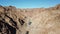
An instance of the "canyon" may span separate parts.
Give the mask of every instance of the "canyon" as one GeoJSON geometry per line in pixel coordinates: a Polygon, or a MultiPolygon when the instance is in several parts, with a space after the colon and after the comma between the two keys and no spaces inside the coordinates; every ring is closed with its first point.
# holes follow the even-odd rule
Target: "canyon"
{"type": "Polygon", "coordinates": [[[29,9],[31,8],[23,9],[17,8],[13,6],[0,6],[0,34],[60,34],[60,4],[53,7],[47,8],[35,8],[29,9]]]}

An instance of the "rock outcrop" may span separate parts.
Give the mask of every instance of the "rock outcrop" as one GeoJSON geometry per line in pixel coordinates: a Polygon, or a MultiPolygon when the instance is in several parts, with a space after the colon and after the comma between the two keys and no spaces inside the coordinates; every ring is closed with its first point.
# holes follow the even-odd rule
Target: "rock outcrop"
{"type": "Polygon", "coordinates": [[[45,8],[41,8],[27,9],[19,9],[13,6],[3,7],[5,6],[0,6],[0,34],[60,34],[60,5],[55,6],[57,7],[45,8]]]}

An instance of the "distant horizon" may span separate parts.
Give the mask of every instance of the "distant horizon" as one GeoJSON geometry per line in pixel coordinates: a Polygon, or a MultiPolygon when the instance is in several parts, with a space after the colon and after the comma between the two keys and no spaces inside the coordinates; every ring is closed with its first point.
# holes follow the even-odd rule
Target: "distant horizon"
{"type": "MultiPolygon", "coordinates": [[[[56,5],[49,7],[33,7],[36,8],[49,8],[54,7],[60,4],[56,4],[56,5]]],[[[19,8],[22,9],[30,9],[30,8],[19,8]]],[[[8,7],[13,5],[7,5],[9,6],[5,6],[3,7],[8,7]]],[[[20,7],[12,6],[14,7],[18,8],[20,7]]],[[[4,5],[0,5],[1,6],[2,6],[4,5]]],[[[31,10],[32,9],[34,8],[31,8],[31,10]]]]}
{"type": "Polygon", "coordinates": [[[0,0],[0,5],[5,6],[15,6],[17,8],[46,8],[53,7],[59,4],[60,4],[60,0],[0,0]]]}

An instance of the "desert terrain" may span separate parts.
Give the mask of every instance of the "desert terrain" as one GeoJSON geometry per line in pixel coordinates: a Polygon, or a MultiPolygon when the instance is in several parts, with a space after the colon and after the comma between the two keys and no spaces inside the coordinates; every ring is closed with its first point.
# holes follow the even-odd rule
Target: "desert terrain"
{"type": "Polygon", "coordinates": [[[31,8],[25,9],[23,9],[17,8],[13,6],[0,6],[0,34],[60,34],[60,4],[53,7],[47,8],[35,8],[29,9],[31,8]]]}

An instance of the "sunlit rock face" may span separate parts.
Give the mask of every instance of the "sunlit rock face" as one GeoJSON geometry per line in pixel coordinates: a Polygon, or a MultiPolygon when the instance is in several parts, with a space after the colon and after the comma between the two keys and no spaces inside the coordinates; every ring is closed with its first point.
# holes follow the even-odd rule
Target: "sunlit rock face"
{"type": "Polygon", "coordinates": [[[49,8],[40,8],[26,9],[19,9],[13,6],[10,6],[6,7],[0,6],[0,34],[60,34],[60,5],[57,5],[57,6],[49,8]]]}

